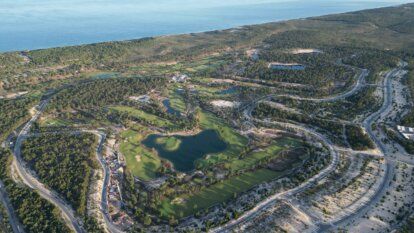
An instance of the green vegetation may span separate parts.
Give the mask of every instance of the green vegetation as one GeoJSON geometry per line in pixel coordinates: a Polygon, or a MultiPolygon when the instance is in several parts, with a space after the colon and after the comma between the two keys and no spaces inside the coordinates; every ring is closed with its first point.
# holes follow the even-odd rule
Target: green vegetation
{"type": "Polygon", "coordinates": [[[182,142],[183,141],[178,138],[173,136],[162,136],[164,137],[160,137],[155,140],[155,143],[161,145],[163,149],[163,150],[172,152],[178,150],[182,142]]]}
{"type": "Polygon", "coordinates": [[[11,177],[10,170],[9,170],[12,161],[12,157],[10,152],[0,148],[0,179],[5,183],[5,187],[12,205],[21,223],[24,225],[26,232],[50,232],[57,233],[70,232],[70,229],[65,225],[63,220],[61,219],[59,209],[54,206],[46,200],[41,198],[38,194],[31,189],[21,184],[16,184],[11,177]]]}
{"type": "Polygon", "coordinates": [[[190,196],[179,196],[175,201],[168,199],[162,202],[161,210],[161,214],[165,217],[173,215],[178,218],[184,217],[195,213],[198,211],[226,201],[241,193],[246,191],[258,184],[272,180],[280,176],[280,173],[265,169],[261,169],[254,172],[249,172],[228,179],[206,188],[201,189],[198,193],[190,196]],[[179,202],[181,198],[182,203],[179,202]]]}
{"type": "Polygon", "coordinates": [[[159,78],[153,77],[155,78],[128,78],[106,79],[93,80],[69,87],[60,92],[52,98],[49,109],[53,108],[58,110],[64,110],[68,108],[77,109],[85,109],[90,108],[95,109],[98,107],[103,107],[109,105],[118,104],[123,101],[127,100],[129,96],[136,95],[141,95],[146,93],[150,90],[164,85],[164,80],[159,78]]]}
{"type": "MultiPolygon", "coordinates": [[[[284,138],[277,139],[269,146],[261,150],[253,152],[242,157],[243,158],[233,160],[227,163],[231,171],[235,172],[241,170],[250,168],[256,166],[262,162],[268,163],[270,160],[280,157],[282,151],[287,151],[302,146],[301,142],[296,139],[288,137],[282,137],[284,138]]],[[[296,162],[300,160],[299,158],[295,158],[296,162]]],[[[286,169],[291,165],[286,164],[286,169]]]]}
{"type": "Polygon", "coordinates": [[[242,153],[248,143],[248,139],[238,133],[219,118],[215,117],[213,114],[202,111],[198,111],[198,116],[200,128],[205,130],[210,129],[216,130],[220,136],[226,143],[228,145],[226,150],[222,152],[216,154],[212,154],[209,158],[205,160],[199,161],[199,166],[204,167],[208,166],[224,161],[231,159],[236,158],[242,153]]]}
{"type": "Polygon", "coordinates": [[[161,167],[161,161],[159,157],[153,152],[148,150],[141,145],[141,142],[145,137],[148,133],[145,129],[139,129],[137,130],[129,130],[122,132],[121,136],[122,142],[120,145],[120,152],[124,155],[126,160],[127,168],[132,174],[144,180],[150,180],[156,178],[158,169],[161,167]]]}
{"type": "Polygon", "coordinates": [[[25,122],[29,117],[29,108],[34,104],[37,99],[35,98],[17,98],[19,99],[5,100],[0,100],[0,141],[2,141],[16,128],[25,122]]]}
{"type": "MultiPolygon", "coordinates": [[[[405,80],[413,93],[414,47],[413,24],[414,4],[404,6],[250,26],[237,29],[118,42],[0,54],[0,95],[25,90],[33,94],[12,100],[0,100],[0,140],[4,138],[29,118],[28,109],[44,94],[51,97],[47,111],[33,126],[33,132],[58,131],[82,127],[104,127],[114,135],[126,160],[126,170],[119,179],[124,204],[123,209],[145,226],[157,224],[169,218],[171,226],[177,224],[176,219],[193,214],[201,219],[207,207],[218,204],[226,211],[218,211],[215,219],[223,219],[221,223],[236,216],[229,203],[235,201],[238,195],[261,183],[288,174],[290,186],[298,185],[317,173],[329,163],[329,157],[321,153],[324,149],[313,147],[287,132],[280,132],[280,138],[266,137],[268,125],[256,123],[257,129],[247,131],[248,125],[242,114],[243,110],[256,99],[270,94],[309,97],[333,96],[351,90],[360,72],[351,65],[371,71],[365,82],[376,85],[380,80],[379,72],[396,66],[400,59],[409,61],[410,76],[405,80]],[[270,62],[303,64],[304,70],[280,70],[267,68],[270,62]],[[241,102],[241,108],[220,108],[211,104],[212,99],[241,102]],[[296,54],[292,51],[301,48],[317,49],[321,53],[296,54]],[[185,82],[175,82],[169,78],[179,74],[186,74],[191,78],[185,82]],[[151,99],[148,103],[133,100],[128,97],[148,94],[151,99]],[[257,48],[258,56],[248,57],[246,51],[257,48]],[[155,182],[141,182],[137,180],[149,181],[160,177],[166,177],[155,182]],[[23,62],[22,54],[29,57],[29,62],[23,62]],[[200,137],[205,132],[211,132],[210,137],[200,137]],[[180,136],[187,132],[193,136],[180,136]],[[151,188],[154,183],[160,187],[151,188]]],[[[315,128],[339,146],[349,146],[356,150],[373,149],[373,143],[357,123],[364,114],[374,112],[380,105],[375,85],[366,85],[353,95],[337,101],[321,102],[281,97],[270,99],[284,108],[265,103],[258,104],[252,114],[257,118],[304,124],[315,128]]],[[[88,232],[95,232],[96,221],[85,216],[86,194],[92,169],[96,166],[94,160],[95,142],[91,135],[56,135],[29,139],[23,146],[23,156],[41,180],[68,200],[83,218],[88,232]]],[[[15,195],[20,217],[27,220],[25,224],[35,229],[35,222],[30,213],[22,212],[26,209],[39,215],[42,223],[57,216],[52,207],[43,214],[31,209],[43,200],[24,189],[32,204],[21,201],[21,195],[15,195]]],[[[414,146],[393,130],[388,136],[403,145],[409,153],[413,151],[414,146]]],[[[401,119],[402,124],[413,127],[414,117],[412,112],[401,119]]],[[[41,232],[56,232],[59,222],[46,229],[36,229],[41,232]]]]}
{"type": "Polygon", "coordinates": [[[351,146],[353,150],[361,150],[374,149],[375,147],[374,143],[371,140],[368,134],[363,131],[361,127],[357,126],[349,125],[347,125],[345,129],[346,131],[347,140],[351,146]]]}
{"type": "Polygon", "coordinates": [[[11,226],[9,222],[9,218],[5,207],[4,207],[2,203],[0,205],[0,233],[12,233],[13,231],[11,226]]]}
{"type": "MultiPolygon", "coordinates": [[[[408,87],[410,92],[411,97],[411,101],[414,101],[414,62],[413,60],[409,67],[409,72],[406,79],[405,78],[405,83],[408,87]]],[[[409,127],[414,127],[414,110],[410,110],[408,114],[404,116],[401,122],[402,125],[409,127]]]]}
{"type": "Polygon", "coordinates": [[[52,135],[43,135],[39,137],[29,138],[23,143],[22,150],[22,155],[24,159],[28,164],[36,173],[41,181],[64,197],[80,215],[86,216],[87,194],[93,169],[97,167],[95,159],[95,150],[97,142],[95,136],[91,134],[81,134],[77,135],[65,134],[54,134],[52,135]]]}
{"type": "Polygon", "coordinates": [[[121,113],[125,112],[136,119],[136,120],[140,122],[144,122],[158,127],[164,127],[168,128],[173,126],[173,123],[166,119],[164,119],[160,117],[132,107],[124,106],[116,106],[109,108],[121,113]]]}

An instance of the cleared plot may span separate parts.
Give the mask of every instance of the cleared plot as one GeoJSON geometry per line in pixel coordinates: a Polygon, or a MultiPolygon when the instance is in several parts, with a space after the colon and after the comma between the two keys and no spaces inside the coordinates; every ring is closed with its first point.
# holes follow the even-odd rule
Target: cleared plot
{"type": "Polygon", "coordinates": [[[237,176],[231,178],[206,188],[201,189],[201,191],[193,195],[189,196],[186,195],[176,198],[182,200],[180,204],[178,201],[168,199],[163,201],[160,207],[161,215],[165,217],[173,216],[177,218],[188,216],[195,213],[200,210],[210,207],[216,204],[224,202],[232,198],[238,194],[246,191],[258,184],[280,177],[282,173],[276,172],[266,169],[261,169],[254,172],[250,172],[237,176]]]}
{"type": "Polygon", "coordinates": [[[110,108],[110,109],[121,112],[125,112],[131,115],[132,116],[147,122],[152,125],[160,127],[169,127],[173,126],[173,123],[168,120],[162,118],[152,114],[147,113],[143,111],[132,107],[124,106],[115,106],[110,108]]]}
{"type": "Polygon", "coordinates": [[[70,122],[66,121],[62,119],[56,118],[52,118],[48,117],[46,118],[41,120],[40,123],[41,126],[48,126],[61,127],[65,126],[70,125],[70,122]]]}
{"type": "Polygon", "coordinates": [[[120,151],[125,157],[128,170],[130,170],[134,176],[138,177],[146,181],[153,179],[157,177],[156,171],[158,170],[161,165],[161,162],[158,156],[154,153],[146,149],[142,146],[141,142],[145,137],[147,133],[145,131],[127,130],[121,133],[122,142],[120,145],[120,151]]]}

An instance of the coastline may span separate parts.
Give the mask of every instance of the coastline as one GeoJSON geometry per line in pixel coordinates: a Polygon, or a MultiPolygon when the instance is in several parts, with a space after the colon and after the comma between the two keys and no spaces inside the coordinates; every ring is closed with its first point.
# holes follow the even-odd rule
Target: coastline
{"type": "MultiPolygon", "coordinates": [[[[197,34],[202,34],[216,32],[222,32],[236,30],[241,29],[245,27],[252,27],[260,25],[283,23],[285,22],[303,20],[311,20],[318,17],[342,14],[358,12],[361,11],[372,10],[380,8],[397,7],[408,3],[400,4],[391,3],[383,4],[386,2],[383,2],[382,5],[375,6],[374,8],[371,7],[357,10],[333,11],[329,13],[322,12],[307,16],[303,17],[299,16],[285,19],[282,17],[281,19],[265,20],[244,24],[228,27],[214,29],[200,30],[190,30],[181,32],[177,31],[177,33],[169,33],[163,34],[160,30],[160,33],[154,33],[148,36],[138,36],[136,37],[132,35],[131,38],[127,38],[111,39],[98,39],[95,41],[82,42],[82,33],[81,31],[77,37],[80,38],[78,42],[72,43],[68,43],[63,41],[58,45],[51,44],[50,46],[45,45],[45,46],[40,45],[38,46],[28,46],[28,49],[11,48],[5,50],[0,48],[0,54],[14,53],[34,51],[42,50],[63,48],[70,47],[78,47],[110,43],[123,43],[134,42],[142,40],[150,39],[165,38],[177,36],[181,36],[197,34]]],[[[275,17],[278,15],[275,13],[275,17]]]]}

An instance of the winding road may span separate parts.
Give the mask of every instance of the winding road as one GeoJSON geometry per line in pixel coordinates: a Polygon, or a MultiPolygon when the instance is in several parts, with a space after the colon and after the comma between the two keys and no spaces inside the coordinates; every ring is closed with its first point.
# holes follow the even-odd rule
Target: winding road
{"type": "Polygon", "coordinates": [[[392,111],[392,97],[393,89],[391,83],[391,79],[401,71],[405,67],[403,65],[390,71],[385,74],[383,89],[383,103],[380,109],[376,112],[370,115],[363,121],[363,125],[366,131],[370,137],[374,142],[381,153],[385,160],[386,166],[385,174],[378,189],[376,191],[372,198],[363,206],[356,211],[339,220],[333,222],[329,225],[320,225],[320,232],[326,232],[335,228],[340,225],[345,225],[354,219],[362,217],[366,213],[373,208],[375,204],[379,202],[382,197],[386,192],[392,179],[394,173],[395,161],[387,157],[387,150],[384,144],[374,133],[372,127],[373,123],[384,113],[388,111],[392,111]]]}
{"type": "MultiPolygon", "coordinates": [[[[254,119],[251,114],[256,105],[261,101],[275,97],[287,97],[299,100],[306,100],[320,102],[331,102],[351,96],[361,89],[365,82],[365,78],[370,74],[368,70],[362,69],[357,82],[351,90],[342,94],[321,99],[313,98],[308,98],[286,95],[270,95],[259,98],[250,103],[243,112],[245,119],[251,123],[252,121],[268,125],[276,125],[280,127],[288,128],[297,131],[303,132],[316,138],[323,142],[329,150],[332,157],[331,163],[320,173],[299,186],[293,189],[284,192],[278,193],[268,198],[261,202],[252,209],[244,213],[242,216],[212,230],[210,232],[229,232],[236,226],[252,219],[259,214],[263,210],[273,205],[275,201],[302,192],[317,181],[324,178],[336,168],[339,160],[338,154],[334,145],[321,134],[305,126],[279,122],[274,122],[263,120],[254,119]]],[[[362,217],[365,213],[377,203],[386,191],[394,173],[394,162],[385,157],[386,165],[385,176],[382,178],[380,186],[372,197],[360,208],[356,211],[349,214],[339,220],[328,223],[320,223],[315,231],[324,232],[334,229],[337,225],[342,225],[358,217],[362,217]]],[[[372,129],[372,125],[392,104],[392,90],[391,79],[404,67],[402,66],[388,72],[385,76],[383,89],[384,97],[382,107],[376,112],[367,117],[362,124],[381,152],[381,156],[387,153],[385,147],[382,143],[374,134],[372,129]]]]}
{"type": "Polygon", "coordinates": [[[53,191],[48,189],[44,184],[37,180],[30,170],[26,167],[24,162],[21,156],[21,147],[22,143],[28,134],[33,123],[39,118],[47,104],[49,100],[44,100],[36,107],[36,112],[28,122],[24,125],[22,129],[18,135],[13,151],[14,155],[14,159],[13,164],[15,167],[17,172],[21,178],[24,183],[31,188],[36,190],[39,194],[41,196],[47,200],[52,203],[61,210],[62,214],[68,225],[71,229],[78,233],[85,232],[82,227],[81,221],[76,217],[74,212],[70,205],[69,205],[53,191]]]}
{"type": "MultiPolygon", "coordinates": [[[[339,156],[332,142],[321,134],[311,129],[301,125],[297,125],[289,123],[275,122],[261,120],[252,118],[250,113],[254,110],[254,105],[251,107],[244,111],[245,117],[247,119],[253,120],[254,122],[261,123],[267,125],[274,125],[288,129],[301,132],[311,136],[322,142],[328,149],[330,153],[331,157],[330,164],[326,167],[319,173],[305,182],[298,186],[292,189],[283,192],[277,193],[267,198],[258,204],[252,209],[244,213],[238,219],[234,219],[223,225],[209,231],[213,233],[222,232],[226,232],[231,231],[232,228],[238,225],[249,221],[259,214],[263,210],[274,205],[277,200],[283,199],[294,195],[302,192],[308,188],[334,171],[338,164],[339,160],[339,156]]],[[[269,97],[264,97],[253,102],[256,103],[269,97]]]]}

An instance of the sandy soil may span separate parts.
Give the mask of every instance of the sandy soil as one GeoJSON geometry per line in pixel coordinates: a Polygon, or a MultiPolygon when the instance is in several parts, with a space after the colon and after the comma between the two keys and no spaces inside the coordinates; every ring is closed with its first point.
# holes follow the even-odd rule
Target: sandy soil
{"type": "Polygon", "coordinates": [[[224,100],[215,100],[210,102],[213,106],[221,108],[231,108],[239,106],[239,103],[237,102],[228,101],[224,100]]]}

